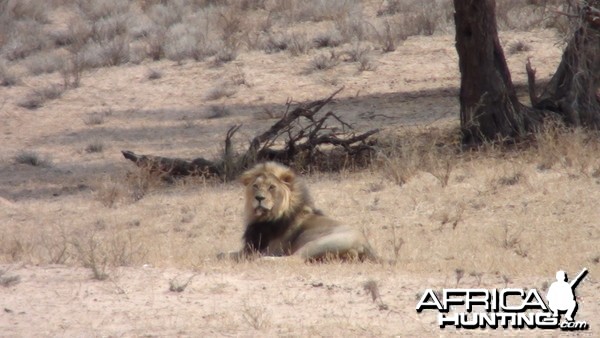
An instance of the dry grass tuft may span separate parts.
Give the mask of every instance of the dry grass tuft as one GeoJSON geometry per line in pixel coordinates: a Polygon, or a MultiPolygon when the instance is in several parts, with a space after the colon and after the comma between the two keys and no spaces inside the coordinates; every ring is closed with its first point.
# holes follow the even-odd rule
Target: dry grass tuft
{"type": "Polygon", "coordinates": [[[210,101],[217,100],[225,97],[229,97],[233,96],[236,92],[236,90],[230,87],[229,87],[228,83],[219,83],[214,87],[207,91],[204,96],[205,100],[210,101]]]}
{"type": "Polygon", "coordinates": [[[0,270],[0,284],[4,287],[9,287],[13,286],[17,284],[21,281],[21,277],[18,275],[10,275],[4,270],[0,270]]]}
{"type": "Polygon", "coordinates": [[[32,110],[42,107],[45,102],[52,100],[57,99],[61,97],[65,90],[64,86],[58,85],[52,85],[45,87],[41,88],[32,90],[21,100],[18,103],[19,106],[32,110]]]}
{"type": "Polygon", "coordinates": [[[37,167],[47,167],[51,166],[51,161],[47,158],[43,157],[37,153],[32,151],[22,151],[16,155],[14,159],[16,163],[29,165],[37,167]]]}
{"type": "Polygon", "coordinates": [[[321,71],[330,69],[334,67],[339,64],[339,60],[337,55],[333,52],[330,52],[329,55],[321,53],[316,55],[311,59],[308,70],[311,71],[321,71]]]}

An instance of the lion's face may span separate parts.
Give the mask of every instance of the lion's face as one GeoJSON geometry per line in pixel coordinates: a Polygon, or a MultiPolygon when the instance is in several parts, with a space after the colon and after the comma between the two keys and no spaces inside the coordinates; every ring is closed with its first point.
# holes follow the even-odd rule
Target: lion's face
{"type": "Polygon", "coordinates": [[[270,162],[258,166],[242,175],[242,183],[246,185],[246,215],[249,220],[262,220],[266,221],[280,219],[290,208],[290,203],[292,192],[294,175],[292,171],[286,167],[275,163],[270,162]]]}

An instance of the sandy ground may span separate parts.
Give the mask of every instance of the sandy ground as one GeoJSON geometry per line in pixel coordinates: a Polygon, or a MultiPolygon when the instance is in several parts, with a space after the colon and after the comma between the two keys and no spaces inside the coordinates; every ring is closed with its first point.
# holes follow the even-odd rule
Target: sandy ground
{"type": "MultiPolygon", "coordinates": [[[[0,337],[68,336],[437,336],[473,334],[524,335],[524,331],[459,331],[438,329],[434,312],[415,313],[418,294],[426,288],[470,287],[501,288],[506,286],[544,289],[560,268],[573,275],[586,266],[591,272],[577,290],[580,309],[576,318],[590,322],[591,329],[583,334],[596,337],[600,308],[597,272],[600,219],[598,179],[563,165],[541,172],[534,162],[518,157],[491,156],[457,163],[446,187],[430,173],[419,173],[402,186],[393,183],[384,171],[368,170],[355,173],[315,174],[307,178],[318,206],[332,216],[363,230],[383,258],[396,264],[338,264],[309,265],[291,260],[239,263],[215,261],[217,252],[237,249],[242,228],[241,186],[196,182],[153,190],[137,202],[130,200],[125,183],[133,165],[122,158],[120,150],[179,157],[216,156],[227,128],[239,122],[245,125],[236,140],[242,147],[253,134],[273,124],[264,111],[281,112],[288,97],[301,102],[325,97],[341,86],[346,87],[330,108],[361,129],[379,127],[390,133],[411,126],[423,127],[457,125],[459,76],[453,36],[439,35],[432,37],[411,37],[393,53],[381,54],[375,50],[377,70],[358,73],[355,65],[343,63],[326,72],[305,72],[313,54],[292,58],[287,54],[242,53],[236,60],[219,68],[206,63],[166,61],[101,69],[85,74],[80,87],[32,112],[15,105],[30,89],[62,81],[58,74],[24,78],[25,85],[5,88],[0,93],[0,269],[3,277],[18,276],[20,281],[0,288],[0,337]],[[87,254],[95,242],[99,247],[97,254],[105,260],[108,280],[95,281],[74,244],[87,245],[87,254]],[[14,156],[25,150],[37,152],[51,163],[47,168],[14,163],[14,156]],[[207,102],[205,94],[222,83],[235,89],[235,95],[207,102]],[[231,114],[218,119],[208,119],[212,105],[225,106],[231,114]],[[374,280],[382,296],[374,302],[363,284],[374,280]],[[84,148],[94,141],[105,145],[101,153],[87,153],[84,148]],[[169,291],[169,286],[190,279],[184,292],[169,291]],[[146,77],[150,68],[162,72],[162,78],[151,81],[146,77]],[[104,116],[101,125],[85,123],[94,113],[104,116]],[[231,85],[234,76],[243,76],[248,85],[231,85]],[[105,203],[110,192],[116,194],[114,205],[105,203]],[[501,183],[516,176],[516,183],[501,183]]],[[[530,55],[541,79],[548,78],[561,58],[559,39],[552,31],[502,33],[503,44],[524,40],[532,49],[507,56],[515,83],[525,83],[524,61],[530,55]]],[[[533,331],[534,335],[558,335],[560,331],[533,331]]]]}

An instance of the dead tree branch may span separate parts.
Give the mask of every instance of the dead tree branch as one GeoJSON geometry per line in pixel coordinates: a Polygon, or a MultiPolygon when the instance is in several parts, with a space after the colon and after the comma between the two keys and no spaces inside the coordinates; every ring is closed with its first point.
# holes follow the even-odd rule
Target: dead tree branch
{"type": "Polygon", "coordinates": [[[351,158],[357,158],[371,151],[376,140],[368,139],[380,130],[375,129],[362,133],[355,132],[350,124],[344,121],[341,117],[330,111],[324,114],[319,114],[323,107],[331,102],[338,93],[342,91],[343,87],[324,99],[298,105],[291,110],[292,102],[289,98],[286,103],[286,113],[266,131],[254,137],[250,142],[248,149],[242,153],[236,153],[233,144],[233,137],[243,125],[235,125],[228,129],[225,139],[225,146],[222,158],[212,161],[201,157],[190,161],[176,158],[172,158],[150,155],[139,155],[127,150],[122,151],[125,158],[133,161],[136,165],[153,173],[168,176],[183,176],[194,175],[217,176],[224,180],[230,180],[234,178],[242,171],[260,161],[273,160],[298,167],[313,166],[319,167],[319,162],[325,156],[331,156],[335,151],[351,158]]]}

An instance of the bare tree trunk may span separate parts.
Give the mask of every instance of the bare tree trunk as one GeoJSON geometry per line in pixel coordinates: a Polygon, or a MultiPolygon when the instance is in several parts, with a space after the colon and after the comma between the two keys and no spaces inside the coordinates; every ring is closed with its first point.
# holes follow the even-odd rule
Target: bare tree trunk
{"type": "Polygon", "coordinates": [[[501,140],[517,138],[529,131],[541,120],[539,114],[520,103],[517,98],[505,57],[498,38],[494,0],[454,0],[456,33],[456,46],[459,58],[459,66],[461,74],[460,103],[460,119],[464,144],[474,144],[489,140],[501,140]]]}
{"type": "Polygon", "coordinates": [[[600,9],[600,0],[588,1],[588,5],[581,8],[575,8],[576,16],[576,29],[563,54],[561,62],[552,78],[543,90],[539,97],[535,97],[535,71],[528,62],[527,69],[531,98],[534,108],[553,111],[562,116],[565,122],[572,125],[596,128],[600,128],[600,9]]]}

